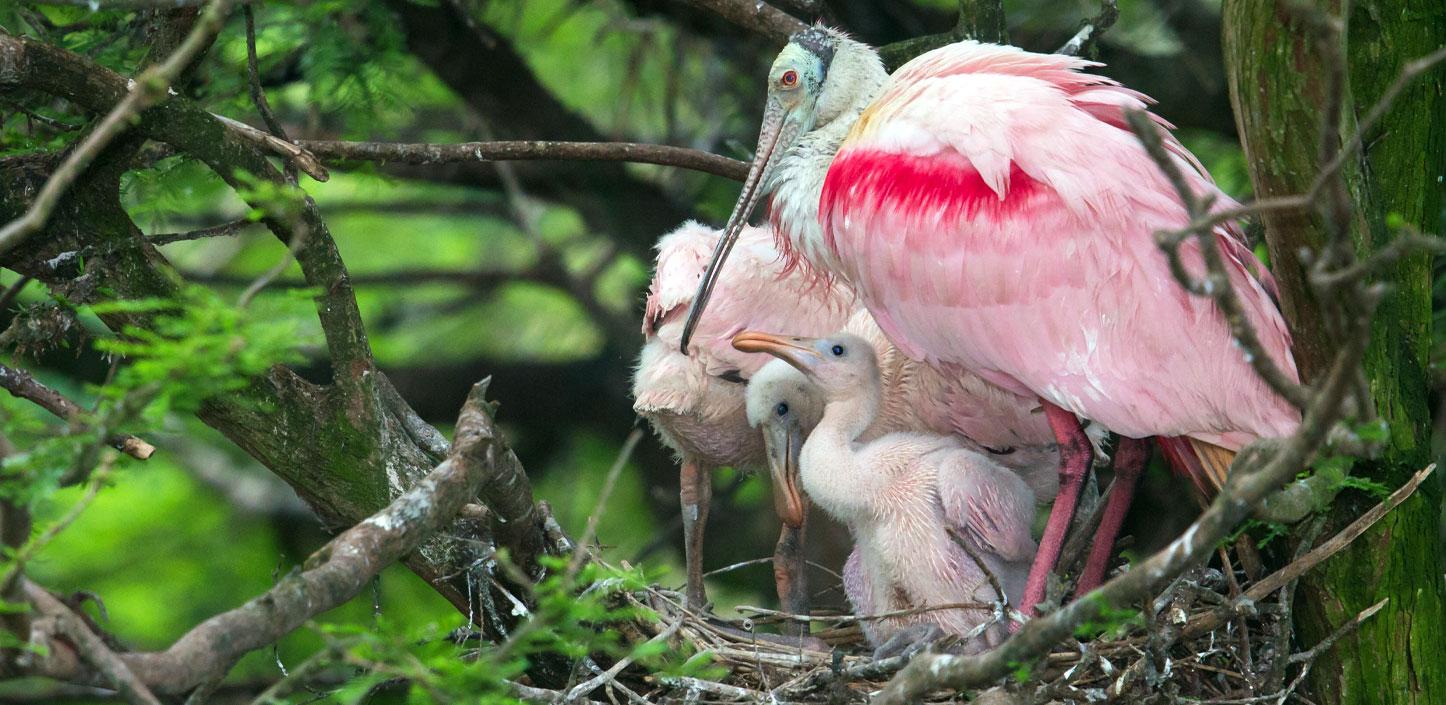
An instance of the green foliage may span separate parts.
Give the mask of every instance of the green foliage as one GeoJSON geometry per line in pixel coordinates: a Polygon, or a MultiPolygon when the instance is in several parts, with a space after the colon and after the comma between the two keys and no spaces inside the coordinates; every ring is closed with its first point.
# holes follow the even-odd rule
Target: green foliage
{"type": "Polygon", "coordinates": [[[1096,595],[1088,598],[1095,602],[1098,613],[1094,619],[1087,620],[1074,629],[1074,634],[1077,639],[1084,641],[1107,635],[1121,636],[1127,629],[1144,626],[1144,616],[1141,610],[1129,607],[1114,607],[1102,596],[1096,595]]]}
{"type": "Polygon", "coordinates": [[[545,556],[540,560],[549,573],[532,588],[530,616],[503,643],[476,648],[471,642],[440,632],[434,623],[419,627],[379,618],[374,625],[344,624],[316,628],[327,645],[305,669],[307,673],[339,668],[346,671],[343,685],[331,691],[301,691],[272,702],[324,702],[345,705],[367,700],[387,681],[400,681],[409,703],[467,702],[509,704],[520,702],[509,685],[540,659],[577,661],[589,657],[605,663],[624,658],[665,675],[717,676],[706,655],[678,652],[664,640],[627,645],[618,628],[623,625],[651,622],[662,629],[654,612],[640,606],[629,594],[644,588],[651,578],[639,570],[623,570],[596,563],[571,564],[570,557],[545,556]]]}

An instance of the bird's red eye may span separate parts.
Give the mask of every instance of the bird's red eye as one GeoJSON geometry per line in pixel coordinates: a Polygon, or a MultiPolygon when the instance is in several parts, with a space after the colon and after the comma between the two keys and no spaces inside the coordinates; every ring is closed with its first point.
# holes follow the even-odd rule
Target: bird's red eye
{"type": "Polygon", "coordinates": [[[792,70],[787,70],[780,76],[780,84],[785,87],[791,87],[797,84],[798,76],[796,71],[792,70]]]}

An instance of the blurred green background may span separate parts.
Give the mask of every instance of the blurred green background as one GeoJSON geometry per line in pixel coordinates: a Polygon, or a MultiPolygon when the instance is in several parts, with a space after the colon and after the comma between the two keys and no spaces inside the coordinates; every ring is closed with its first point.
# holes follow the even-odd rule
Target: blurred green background
{"type": "MultiPolygon", "coordinates": [[[[420,414],[446,432],[471,382],[492,374],[503,425],[535,485],[569,532],[580,533],[606,472],[634,421],[627,392],[652,241],[689,215],[721,224],[738,186],[723,179],[662,167],[583,164],[434,166],[358,164],[335,168],[326,184],[302,176],[300,186],[319,203],[354,280],[378,362],[420,414]]],[[[679,1],[352,2],[256,2],[260,71],[271,105],[293,138],[452,142],[505,138],[609,139],[676,144],[747,159],[761,106],[763,74],[777,47],[679,1]],[[472,19],[470,43],[437,33],[416,16],[451,12],[472,19]],[[519,56],[537,79],[492,76],[501,49],[519,56]],[[542,87],[558,104],[541,105],[526,86],[542,87]]],[[[147,463],[123,460],[113,485],[32,566],[34,578],[60,591],[92,591],[104,601],[106,626],[142,649],[164,647],[197,622],[263,591],[327,539],[287,487],[197,420],[177,417],[149,439],[162,449],[147,463]]],[[[1229,193],[1242,198],[1250,193],[1220,65],[1218,3],[1208,0],[1124,1],[1120,20],[1098,51],[1106,73],[1161,100],[1158,108],[1229,193]]],[[[623,474],[598,529],[609,559],[661,571],[664,583],[682,584],[676,472],[668,454],[649,437],[623,474]]],[[[204,167],[177,157],[159,156],[126,177],[126,207],[146,234],[180,232],[244,219],[248,214],[233,193],[204,167]]],[[[769,556],[777,530],[764,480],[724,471],[717,478],[707,568],[769,556]]],[[[229,300],[285,255],[285,245],[252,223],[235,235],[165,245],[163,252],[189,280],[209,284],[229,300]]],[[[50,40],[132,75],[141,58],[145,12],[43,6],[50,40]]],[[[370,593],[319,620],[366,625],[377,609],[391,621],[455,628],[465,620],[406,570],[393,567],[370,593]]],[[[261,125],[246,91],[246,44],[238,12],[184,91],[219,114],[261,125]]],[[[945,29],[952,24],[953,1],[825,3],[827,15],[874,44],[945,29]]],[[[74,330],[13,359],[78,399],[105,376],[108,363],[74,330]]],[[[1013,42],[1052,52],[1097,8],[1089,2],[1007,1],[1013,42]]],[[[287,290],[303,288],[294,264],[251,305],[265,316],[295,321],[308,375],[324,375],[324,350],[312,302],[287,290]]],[[[53,149],[75,139],[76,131],[46,126],[41,117],[79,125],[74,110],[59,100],[29,115],[3,99],[2,156],[53,149]]],[[[711,595],[720,606],[773,604],[770,568],[754,565],[710,579],[711,595]]],[[[231,676],[237,682],[268,680],[318,647],[318,635],[303,629],[269,652],[252,654],[231,676]]],[[[0,10],[0,26],[13,33],[37,33],[17,6],[0,10]]],[[[60,515],[80,496],[76,488],[51,498],[40,517],[60,515]]],[[[43,288],[32,284],[4,317],[45,300],[43,288]]],[[[819,560],[836,568],[842,558],[837,545],[817,550],[819,560]]],[[[9,414],[44,416],[7,396],[2,402],[9,414]]],[[[806,17],[818,2],[778,2],[806,17]]],[[[1163,476],[1145,491],[1170,491],[1163,476]]]]}

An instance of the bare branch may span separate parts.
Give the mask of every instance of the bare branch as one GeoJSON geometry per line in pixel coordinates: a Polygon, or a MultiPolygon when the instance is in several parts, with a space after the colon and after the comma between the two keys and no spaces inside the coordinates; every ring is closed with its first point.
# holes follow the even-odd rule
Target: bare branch
{"type": "Polygon", "coordinates": [[[458,144],[349,142],[301,140],[298,146],[319,157],[332,160],[378,161],[420,165],[452,163],[532,160],[537,161],[599,161],[643,163],[679,167],[741,181],[747,176],[748,164],[738,160],[684,147],[621,142],[513,141],[470,142],[458,144]]]}
{"type": "Polygon", "coordinates": [[[1100,13],[1085,22],[1079,31],[1055,53],[1073,56],[1088,55],[1094,48],[1103,34],[1111,28],[1118,19],[1119,12],[1116,0],[1101,0],[1101,8],[1100,13]]]}
{"type": "Polygon", "coordinates": [[[932,50],[967,39],[975,39],[982,42],[1001,44],[1008,44],[1006,15],[1001,0],[959,0],[959,13],[954,27],[948,32],[902,40],[880,47],[878,51],[887,68],[892,71],[915,57],[932,50]]]}
{"type": "Polygon", "coordinates": [[[24,215],[0,229],[0,255],[8,251],[42,228],[63,195],[111,141],[130,128],[133,118],[149,107],[165,101],[172,94],[170,84],[210,42],[221,27],[230,8],[231,0],[215,0],[197,22],[180,47],[162,63],[148,69],[134,82],[124,99],[117,103],[86,138],[53,173],[24,215]]]}
{"type": "Polygon", "coordinates": [[[779,44],[785,43],[792,34],[804,29],[808,26],[803,22],[761,0],[687,0],[687,3],[699,9],[713,13],[734,24],[765,37],[779,44]]]}
{"type": "MultiPolygon", "coordinates": [[[[124,660],[115,653],[67,606],[40,586],[25,580],[24,591],[27,598],[35,607],[39,617],[33,627],[36,633],[64,637],[87,663],[103,676],[106,684],[114,688],[127,700],[138,705],[160,705],[160,702],[147,686],[138,679],[124,660]]],[[[57,644],[42,644],[52,651],[62,647],[57,644]]],[[[40,658],[47,660],[58,658],[55,653],[40,658]]]]}
{"type": "MultiPolygon", "coordinates": [[[[67,422],[78,420],[88,415],[87,411],[58,392],[39,382],[27,371],[0,364],[0,386],[15,396],[32,402],[67,422]]],[[[156,450],[153,445],[133,435],[123,434],[109,437],[106,443],[129,456],[139,460],[147,460],[156,450]]]]}
{"type": "MultiPolygon", "coordinates": [[[[1156,238],[1169,258],[1173,272],[1182,285],[1193,294],[1207,296],[1213,300],[1228,324],[1234,339],[1244,352],[1248,363],[1270,387],[1297,408],[1303,408],[1308,400],[1304,388],[1280,369],[1262,343],[1247,315],[1225,267],[1215,229],[1185,230],[1177,234],[1160,233],[1156,238]],[[1199,243],[1206,268],[1206,281],[1202,284],[1194,283],[1181,260],[1179,248],[1183,240],[1181,233],[1193,235],[1199,243]]],[[[1167,177],[1185,206],[1189,218],[1198,220],[1210,207],[1196,196],[1175,161],[1166,150],[1161,140],[1161,128],[1142,111],[1129,111],[1126,117],[1132,129],[1158,167],[1167,177]]]]}

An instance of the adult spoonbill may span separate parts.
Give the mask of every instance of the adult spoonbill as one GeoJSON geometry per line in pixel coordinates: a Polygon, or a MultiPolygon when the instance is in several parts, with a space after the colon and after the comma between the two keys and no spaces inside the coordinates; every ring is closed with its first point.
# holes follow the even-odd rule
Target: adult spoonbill
{"type": "MultiPolygon", "coordinates": [[[[763,368],[748,386],[749,419],[763,427],[776,490],[788,495],[778,500],[780,510],[802,523],[804,502],[799,493],[799,482],[810,499],[849,528],[856,544],[844,570],[844,589],[857,614],[870,615],[969,603],[986,605],[996,599],[985,569],[997,578],[1011,602],[1017,600],[1036,547],[1030,535],[1035,495],[1020,477],[986,456],[961,445],[956,437],[923,433],[897,432],[860,440],[878,419],[883,400],[881,373],[871,344],[847,332],[824,338],[788,338],[745,330],[733,339],[738,350],[769,353],[780,359],[763,368]],[[815,389],[776,369],[775,364],[793,365],[815,389]],[[979,563],[950,535],[951,530],[970,545],[979,563]]],[[[963,646],[977,652],[995,644],[1004,634],[1004,624],[987,625],[993,610],[963,607],[898,614],[870,623],[864,635],[882,652],[943,633],[976,636],[963,646]]]]}
{"type": "Polygon", "coordinates": [[[680,464],[680,496],[684,531],[687,580],[685,596],[690,607],[699,608],[707,601],[702,578],[702,545],[711,496],[711,472],[718,467],[759,468],[765,463],[761,438],[748,424],[745,411],[745,382],[767,360],[734,350],[729,342],[735,333],[748,327],[771,326],[821,335],[840,329],[854,309],[852,294],[842,287],[817,284],[798,271],[782,272],[772,234],[767,229],[743,228],[737,238],[739,251],[726,267],[729,279],[717,289],[718,307],[708,323],[698,328],[686,354],[679,349],[684,316],[719,231],[691,221],[660,239],[642,327],[645,339],[633,381],[634,410],[648,420],[663,442],[677,454],[680,464]]]}
{"type": "MultiPolygon", "coordinates": [[[[1081,72],[1093,62],[968,41],[927,52],[888,76],[874,50],[829,28],[814,27],[795,34],[769,70],[767,101],[754,165],[685,325],[684,342],[706,306],[734,237],[764,192],[772,192],[770,217],[786,251],[824,275],[848,282],[894,344],[915,360],[957,365],[1010,391],[1039,399],[1060,447],[1060,489],[1021,603],[1026,612],[1040,599],[1058,556],[1092,455],[1080,419],[1095,421],[1126,438],[1120,450],[1126,458],[1144,459],[1143,439],[1159,438],[1168,458],[1206,494],[1220,485],[1236,451],[1255,438],[1287,435],[1299,424],[1299,414],[1254,374],[1213,301],[1190,296],[1175,282],[1152,233],[1184,226],[1190,220],[1176,193],[1126,126],[1125,111],[1146,109],[1148,98],[1104,77],[1081,72]]],[[[1248,318],[1275,364],[1294,377],[1289,335],[1266,289],[1273,285],[1233,226],[1222,226],[1214,233],[1248,318]]],[[[1140,468],[1116,466],[1122,485],[1112,492],[1080,586],[1087,590],[1102,572],[1140,468]]],[[[1220,208],[1233,205],[1159,118],[1155,118],[1166,146],[1197,193],[1212,195],[1220,208]]],[[[1181,247],[1187,270],[1204,271],[1197,242],[1181,247]]]]}

